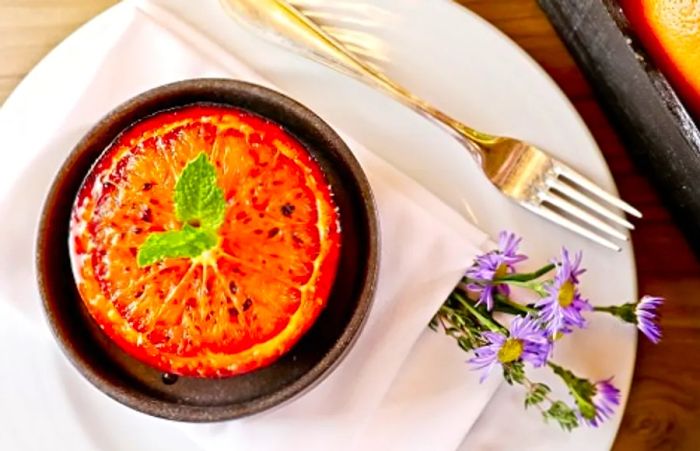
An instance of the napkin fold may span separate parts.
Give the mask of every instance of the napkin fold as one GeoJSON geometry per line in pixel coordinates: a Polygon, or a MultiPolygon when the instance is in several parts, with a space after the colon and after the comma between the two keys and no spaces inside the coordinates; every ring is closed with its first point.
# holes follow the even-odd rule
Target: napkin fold
{"type": "MultiPolygon", "coordinates": [[[[489,238],[417,184],[351,138],[343,136],[367,175],[376,198],[380,222],[381,259],[377,292],[365,328],[344,360],[324,381],[305,394],[274,410],[239,420],[205,425],[186,425],[158,421],[159,426],[183,432],[203,450],[354,449],[455,450],[495,390],[496,382],[475,389],[476,380],[463,363],[464,355],[450,339],[426,331],[426,325],[476,255],[489,247],[489,238]]],[[[5,359],[13,360],[13,353],[27,353],[28,343],[10,332],[26,323],[35,328],[34,333],[45,338],[49,331],[39,318],[39,300],[33,277],[33,228],[52,175],[81,135],[98,119],[126,99],[148,89],[177,80],[202,77],[230,77],[270,86],[265,80],[182,21],[149,1],[127,1],[113,8],[96,41],[75,43],[82,51],[48,56],[65,60],[50,90],[59,101],[43,102],[39,91],[32,96],[21,86],[0,112],[0,131],[10,152],[0,166],[0,216],[10,219],[0,224],[0,303],[22,317],[23,321],[12,320],[12,315],[0,315],[0,327],[7,342],[5,359]],[[34,102],[13,102],[13,98],[34,98],[34,102]]],[[[2,373],[1,405],[10,386],[14,394],[34,392],[33,400],[7,419],[24,443],[31,445],[31,417],[51,415],[63,409],[73,415],[71,421],[86,421],[82,405],[66,402],[60,386],[40,385],[40,396],[36,396],[37,378],[22,377],[38,364],[19,359],[23,368],[14,374],[2,373]],[[41,405],[54,406],[46,412],[41,405]]],[[[40,380],[65,372],[64,363],[54,357],[55,348],[44,343],[31,349],[36,356],[43,356],[40,380]]],[[[111,409],[107,415],[121,416],[128,425],[144,415],[120,407],[111,409]]],[[[33,449],[14,446],[11,438],[0,436],[1,449],[33,449]]],[[[95,391],[84,381],[71,381],[71,390],[95,391]]],[[[60,433],[61,418],[42,422],[60,433]]]]}

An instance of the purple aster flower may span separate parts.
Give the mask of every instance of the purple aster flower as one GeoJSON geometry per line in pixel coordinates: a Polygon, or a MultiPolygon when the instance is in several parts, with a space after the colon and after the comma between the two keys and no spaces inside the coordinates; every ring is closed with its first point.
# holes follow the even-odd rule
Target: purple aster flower
{"type": "Polygon", "coordinates": [[[656,344],[660,342],[661,338],[661,330],[657,320],[659,316],[657,310],[663,303],[664,299],[660,297],[645,296],[636,304],[635,311],[636,324],[639,330],[651,341],[656,344]]]}
{"type": "Polygon", "coordinates": [[[468,361],[475,370],[485,370],[480,380],[484,381],[493,368],[497,365],[509,364],[516,361],[528,362],[535,367],[541,367],[547,362],[551,349],[551,343],[537,321],[530,317],[516,317],[511,323],[508,335],[497,332],[484,332],[482,335],[489,343],[474,350],[475,356],[468,361]]]}
{"type": "Polygon", "coordinates": [[[599,381],[594,384],[595,392],[590,400],[595,408],[595,416],[592,418],[582,418],[589,426],[596,427],[612,416],[615,408],[620,404],[620,391],[612,383],[612,377],[610,379],[599,381]]]}
{"type": "Polygon", "coordinates": [[[580,268],[582,257],[582,252],[577,253],[572,260],[567,249],[563,248],[560,261],[555,261],[557,268],[555,276],[552,282],[544,287],[547,294],[535,304],[541,311],[540,316],[551,336],[556,336],[560,333],[570,333],[573,327],[585,327],[585,320],[581,312],[593,309],[588,301],[583,298],[579,290],[579,276],[584,273],[585,269],[580,268]]]}
{"type": "Polygon", "coordinates": [[[660,342],[662,335],[659,320],[658,308],[663,304],[665,298],[650,296],[645,296],[636,302],[623,304],[618,306],[598,307],[593,308],[597,311],[609,313],[621,319],[626,322],[636,325],[639,330],[651,341],[656,344],[660,342]]]}
{"type": "Polygon", "coordinates": [[[499,236],[499,245],[498,249],[476,257],[475,264],[466,272],[466,276],[472,281],[467,285],[467,289],[479,294],[479,299],[477,305],[485,303],[489,311],[493,308],[494,300],[494,293],[497,291],[507,296],[509,292],[507,285],[494,283],[495,279],[514,273],[515,269],[514,265],[527,259],[526,255],[518,254],[518,247],[522,239],[510,232],[502,231],[499,236]]]}

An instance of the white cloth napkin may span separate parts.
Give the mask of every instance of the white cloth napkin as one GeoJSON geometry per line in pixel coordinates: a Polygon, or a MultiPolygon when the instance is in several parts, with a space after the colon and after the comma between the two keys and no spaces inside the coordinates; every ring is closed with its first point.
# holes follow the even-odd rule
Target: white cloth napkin
{"type": "MultiPolygon", "coordinates": [[[[410,179],[349,138],[345,138],[367,174],[377,200],[381,229],[381,258],[379,284],[369,319],[354,347],[329,377],[308,393],[275,410],[244,419],[209,425],[183,425],[148,419],[149,427],[183,431],[204,450],[352,449],[455,450],[495,390],[495,381],[473,391],[475,376],[464,366],[464,355],[451,340],[427,331],[425,326],[476,254],[488,247],[487,237],[410,179]]],[[[66,444],[67,430],[85,430],[102,415],[130,428],[145,417],[120,406],[103,407],[112,400],[95,401],[94,390],[56,356],[55,346],[48,345],[47,328],[40,320],[39,301],[33,278],[33,230],[50,178],[73,145],[96,120],[122,101],[147,89],[173,81],[199,77],[229,77],[270,85],[248,68],[175,17],[146,1],[122,3],[111,21],[105,24],[99,42],[82,43],[82,51],[71,56],[46,92],[24,92],[22,85],[0,113],[0,132],[6,148],[0,166],[0,294],[3,361],[19,363],[16,371],[0,371],[0,406],[13,405],[12,415],[0,414],[13,433],[0,435],[0,449],[46,449],[47,440],[61,438],[60,446],[69,449],[90,449],[89,445],[66,444]],[[76,397],[102,405],[99,411],[84,412],[89,407],[75,401],[76,397]],[[32,421],[43,425],[44,435],[33,435],[32,421]],[[34,340],[25,339],[29,328],[34,340]]],[[[135,439],[130,449],[148,449],[135,439]]]]}

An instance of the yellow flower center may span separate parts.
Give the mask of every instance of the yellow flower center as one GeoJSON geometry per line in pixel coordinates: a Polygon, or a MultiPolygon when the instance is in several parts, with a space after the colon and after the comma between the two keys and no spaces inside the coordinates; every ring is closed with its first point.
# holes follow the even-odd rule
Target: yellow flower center
{"type": "Polygon", "coordinates": [[[572,282],[567,280],[567,281],[563,283],[559,290],[558,297],[558,301],[560,305],[565,308],[570,306],[574,300],[575,292],[575,287],[572,282]]]}
{"type": "Polygon", "coordinates": [[[495,271],[494,275],[494,279],[498,279],[506,276],[507,274],[508,269],[507,265],[503,264],[500,264],[495,271]]]}
{"type": "Polygon", "coordinates": [[[505,342],[501,348],[498,352],[498,360],[502,363],[510,363],[519,359],[523,352],[523,345],[522,341],[517,339],[509,338],[505,342]]]}

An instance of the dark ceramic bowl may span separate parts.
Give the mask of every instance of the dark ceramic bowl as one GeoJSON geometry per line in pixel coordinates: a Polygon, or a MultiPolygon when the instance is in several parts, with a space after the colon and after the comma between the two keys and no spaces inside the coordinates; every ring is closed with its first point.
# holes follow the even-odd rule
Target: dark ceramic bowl
{"type": "Polygon", "coordinates": [[[91,383],[115,400],[144,413],[173,420],[199,422],[227,420],[253,414],[276,406],[302,393],[324,378],[348,351],[361,329],[373,298],[378,268],[378,230],[376,209],[368,182],[358,163],[346,145],[330,127],[312,112],[284,95],[256,85],[226,79],[197,79],[170,84],[144,93],[124,103],[101,120],[77,145],[61,168],[50,190],[41,215],[37,246],[37,274],[44,307],[53,332],[68,358],[91,383]],[[242,108],[278,123],[303,143],[320,165],[332,187],[340,213],[343,243],[337,275],[326,308],[312,327],[292,349],[271,365],[243,375],[223,379],[171,378],[126,354],[105,335],[88,314],[79,296],[72,273],[68,247],[69,219],[73,202],[84,178],[93,164],[119,133],[141,119],[160,111],[194,103],[214,103],[242,108]]]}

